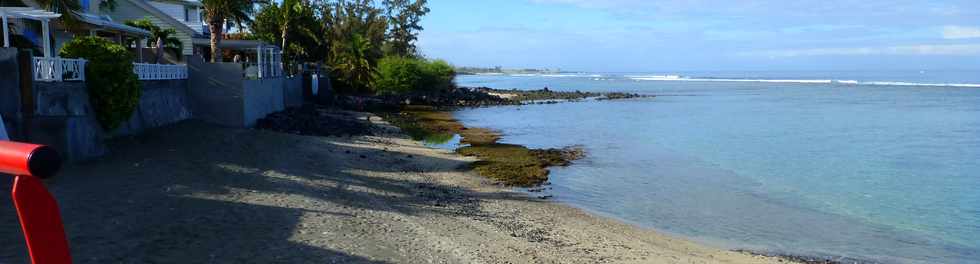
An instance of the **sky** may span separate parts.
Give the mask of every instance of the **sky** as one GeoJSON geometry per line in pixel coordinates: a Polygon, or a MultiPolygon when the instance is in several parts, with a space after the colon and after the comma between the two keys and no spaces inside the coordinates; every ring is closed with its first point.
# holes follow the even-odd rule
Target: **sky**
{"type": "Polygon", "coordinates": [[[427,57],[445,59],[458,66],[502,66],[506,68],[558,68],[571,71],[615,72],[662,71],[766,70],[980,70],[980,0],[771,0],[684,0],[666,1],[644,0],[429,0],[431,11],[423,20],[424,29],[417,44],[427,57]]]}

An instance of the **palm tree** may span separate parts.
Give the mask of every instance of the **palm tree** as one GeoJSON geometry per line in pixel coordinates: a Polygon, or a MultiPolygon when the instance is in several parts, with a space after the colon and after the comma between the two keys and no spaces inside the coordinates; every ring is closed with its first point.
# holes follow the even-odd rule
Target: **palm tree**
{"type": "MultiPolygon", "coordinates": [[[[165,49],[174,50],[179,50],[182,48],[182,44],[179,39],[174,36],[178,33],[173,28],[163,29],[155,25],[147,18],[142,19],[126,21],[125,24],[131,26],[143,29],[151,32],[151,36],[155,41],[155,46],[157,51],[155,63],[161,63],[165,49]]],[[[151,43],[147,43],[148,48],[151,43]]]]}
{"type": "Polygon", "coordinates": [[[288,34],[291,24],[293,24],[293,14],[296,13],[302,12],[303,4],[300,0],[283,0],[282,3],[280,22],[281,24],[281,35],[282,43],[281,47],[284,51],[288,47],[287,44],[288,34]]]}
{"type": "Polygon", "coordinates": [[[373,46],[369,40],[360,34],[353,34],[343,43],[336,44],[344,46],[335,50],[333,68],[336,74],[351,92],[367,92],[376,70],[371,61],[370,56],[373,46]]]}
{"type": "Polygon", "coordinates": [[[250,17],[254,11],[252,0],[202,0],[207,23],[210,31],[211,62],[220,62],[222,54],[219,45],[223,37],[224,26],[226,21],[251,21],[250,17]]]}

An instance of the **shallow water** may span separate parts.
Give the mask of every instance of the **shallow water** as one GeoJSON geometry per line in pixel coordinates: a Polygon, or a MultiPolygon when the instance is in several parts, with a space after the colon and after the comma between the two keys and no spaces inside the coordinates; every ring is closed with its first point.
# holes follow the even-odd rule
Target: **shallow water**
{"type": "Polygon", "coordinates": [[[582,144],[589,156],[571,167],[553,169],[551,190],[556,199],[591,211],[725,247],[775,251],[783,253],[838,256],[899,263],[980,263],[980,89],[969,86],[979,74],[947,73],[790,73],[725,73],[701,73],[696,79],[717,78],[711,81],[683,80],[654,80],[648,75],[608,74],[581,74],[569,76],[464,76],[459,79],[461,85],[528,89],[545,87],[556,90],[623,91],[656,94],[658,98],[620,101],[596,101],[547,105],[493,107],[462,110],[455,115],[468,126],[495,128],[504,134],[502,142],[539,147],[557,147],[582,144]],[[749,81],[724,81],[733,78],[749,81]]]}

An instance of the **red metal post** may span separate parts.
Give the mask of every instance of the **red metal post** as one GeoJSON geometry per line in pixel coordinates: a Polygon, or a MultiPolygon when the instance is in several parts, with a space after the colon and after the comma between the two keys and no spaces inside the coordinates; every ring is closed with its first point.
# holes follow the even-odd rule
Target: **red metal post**
{"type": "Polygon", "coordinates": [[[58,153],[49,147],[45,146],[5,141],[0,141],[0,173],[14,175],[15,179],[12,194],[13,199],[23,231],[32,263],[37,264],[67,264],[72,262],[62,221],[58,207],[54,198],[46,189],[40,179],[53,176],[60,168],[61,161],[58,153]]]}

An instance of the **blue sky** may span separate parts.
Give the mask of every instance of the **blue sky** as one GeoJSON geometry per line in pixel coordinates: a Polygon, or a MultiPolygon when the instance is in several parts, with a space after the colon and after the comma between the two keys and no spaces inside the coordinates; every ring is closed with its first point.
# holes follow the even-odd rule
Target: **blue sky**
{"type": "Polygon", "coordinates": [[[690,0],[668,1],[640,0],[430,0],[431,13],[423,19],[424,32],[420,36],[419,45],[426,56],[445,59],[459,66],[490,66],[546,68],[560,68],[564,70],[606,71],[757,70],[867,70],[980,69],[980,0],[946,1],[867,0],[779,1],[757,0],[690,0]]]}

